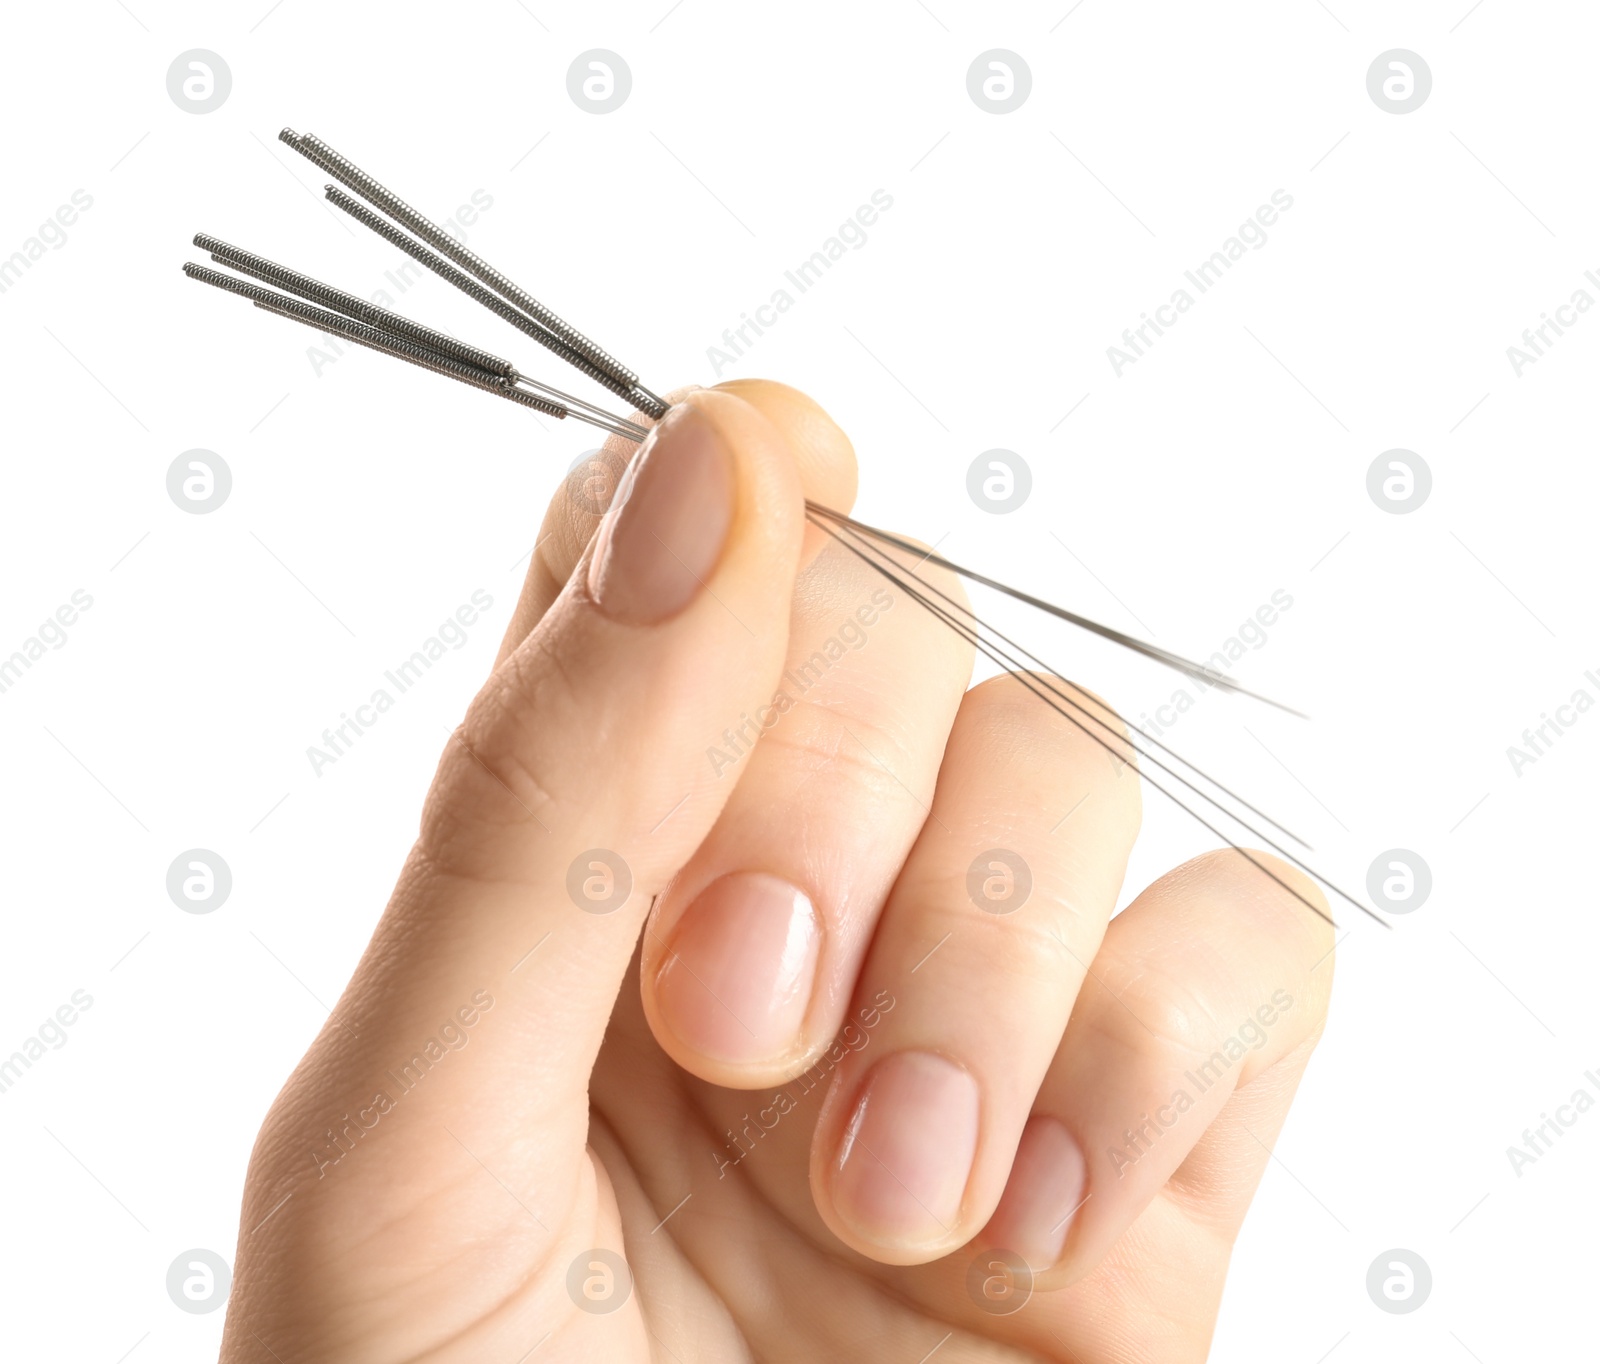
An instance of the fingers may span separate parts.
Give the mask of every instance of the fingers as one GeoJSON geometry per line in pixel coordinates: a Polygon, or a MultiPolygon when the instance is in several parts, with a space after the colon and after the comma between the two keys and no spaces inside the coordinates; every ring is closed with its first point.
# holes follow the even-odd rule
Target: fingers
{"type": "MultiPolygon", "coordinates": [[[[812,1188],[823,1219],[849,1245],[884,1262],[906,1264],[934,1259],[974,1236],[1001,1198],[1019,1139],[1068,1018],[1086,964],[1093,958],[1114,905],[1139,821],[1138,779],[1077,724],[1046,706],[1019,680],[1008,675],[969,691],[951,731],[931,812],[895,886],[861,978],[856,1004],[883,1010],[869,1044],[840,1063],[818,1121],[812,1151],[812,1188]]],[[[1081,725],[1109,739],[1109,733],[1080,718],[1081,725]]]]}
{"type": "Polygon", "coordinates": [[[926,816],[947,734],[971,670],[972,647],[842,546],[831,542],[801,575],[794,600],[787,664],[774,695],[719,741],[706,762],[735,788],[712,831],[654,910],[643,944],[642,986],[646,1012],[661,1044],[680,1064],[712,1083],[745,1088],[782,1081],[805,1069],[831,1042],[842,1023],[877,917],[926,816]]]}
{"type": "MultiPolygon", "coordinates": [[[[1038,1269],[1058,1266],[1041,1284],[1048,1287],[1076,1280],[1095,1266],[1181,1169],[1173,1193],[1220,1228],[1222,1245],[1230,1244],[1302,1068],[1323,1027],[1331,978],[1332,928],[1237,853],[1227,849],[1198,859],[1158,880],[1112,922],[1033,1108],[1004,1197],[981,1239],[1016,1252],[1038,1269]],[[1232,1101],[1249,1110],[1243,1125],[1206,1131],[1232,1101]]],[[[1251,854],[1316,904],[1324,903],[1312,882],[1265,854],[1251,854]]]]}

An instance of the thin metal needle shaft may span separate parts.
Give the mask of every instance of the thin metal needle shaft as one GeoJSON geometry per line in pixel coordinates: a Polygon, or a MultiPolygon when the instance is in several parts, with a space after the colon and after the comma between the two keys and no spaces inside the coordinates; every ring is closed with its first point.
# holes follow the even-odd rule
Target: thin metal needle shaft
{"type": "Polygon", "coordinates": [[[1036,654],[976,614],[971,609],[916,573],[915,567],[903,566],[864,536],[846,528],[848,534],[871,553],[913,579],[970,622],[970,628],[985,631],[1083,699],[1075,699],[1049,683],[1045,684],[1060,700],[1088,718],[1119,742],[1123,742],[1233,819],[1238,817],[1213,797],[1139,745],[1139,740],[1124,736],[1090,708],[1097,708],[1121,723],[1145,743],[1153,746],[1306,850],[1312,850],[1307,841],[1160,740],[1134,724],[1128,717],[1069,679],[1036,654]]]}
{"type": "MultiPolygon", "coordinates": [[[[973,630],[954,617],[893,571],[874,561],[844,538],[823,518],[811,515],[809,519],[923,606],[1001,667],[1014,671],[1018,681],[1102,748],[1126,761],[1109,743],[1091,730],[1023,673],[1015,671],[1015,660],[1008,662],[973,630]]],[[[1269,878],[1283,888],[1319,917],[1333,925],[1333,918],[1162,784],[1145,772],[1142,778],[1269,878]]],[[[1369,917],[1389,928],[1389,924],[1360,902],[1286,851],[1286,857],[1369,917]]],[[[1260,837],[1261,833],[1224,808],[1224,813],[1260,837]]]]}
{"type": "Polygon", "coordinates": [[[1308,718],[1302,712],[1245,688],[1228,676],[1162,648],[1074,613],[923,549],[902,538],[853,520],[843,514],[825,509],[826,514],[843,524],[917,555],[928,562],[992,589],[1162,663],[1198,681],[1249,697],[1301,718],[1308,718]]]}

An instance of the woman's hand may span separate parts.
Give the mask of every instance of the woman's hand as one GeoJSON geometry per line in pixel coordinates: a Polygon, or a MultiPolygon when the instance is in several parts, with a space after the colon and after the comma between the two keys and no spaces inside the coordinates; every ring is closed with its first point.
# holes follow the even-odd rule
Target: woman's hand
{"type": "MultiPolygon", "coordinates": [[[[1330,928],[1242,858],[1222,851],[1168,873],[1111,920],[1139,817],[1138,782],[1098,705],[1074,725],[1008,676],[969,689],[971,648],[803,516],[804,497],[846,512],[855,493],[854,457],[846,437],[806,398],[779,385],[745,382],[685,394],[653,433],[604,517],[605,489],[577,474],[553,503],[496,668],[444,752],[415,848],[352,983],[267,1118],[251,1162],[223,1358],[231,1364],[580,1361],[923,1360],[1193,1361],[1205,1358],[1232,1244],[1323,1021],[1332,970],[1330,928]]],[[[1274,861],[1273,871],[1320,904],[1312,884],[1274,861]]]]}

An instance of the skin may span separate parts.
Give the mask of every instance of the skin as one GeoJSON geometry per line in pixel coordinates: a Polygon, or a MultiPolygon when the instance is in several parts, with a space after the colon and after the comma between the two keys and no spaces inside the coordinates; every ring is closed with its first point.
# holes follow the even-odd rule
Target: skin
{"type": "MultiPolygon", "coordinates": [[[[690,504],[682,603],[655,619],[602,551],[634,533],[601,525],[612,479],[574,479],[554,498],[495,669],[443,753],[412,854],[340,1005],[269,1111],[250,1162],[222,1360],[232,1362],[904,1360],[1129,1362],[1169,1364],[1206,1358],[1232,1246],[1325,1017],[1332,970],[1330,926],[1226,849],[1174,869],[1112,918],[1140,816],[1137,775],[1090,736],[1122,732],[1085,692],[1079,728],[1004,676],[969,689],[972,651],[899,589],[888,588],[860,559],[804,521],[803,497],[847,512],[857,479],[851,444],[819,407],[783,385],[743,381],[682,395],[648,458],[674,478],[689,445],[717,450],[721,493],[690,504]],[[717,915],[696,898],[736,873],[810,898],[812,931],[745,941],[763,919],[739,903],[717,915]],[[1021,855],[1033,883],[1019,909],[987,913],[969,892],[968,868],[998,847],[1021,855]],[[594,848],[620,856],[632,889],[609,913],[583,912],[568,871],[594,848]],[[804,695],[786,676],[823,648],[877,591],[880,605],[804,695]],[[784,690],[793,702],[736,759],[721,737],[784,690]],[[778,959],[803,965],[789,993],[761,986],[778,959]],[[954,1183],[917,1182],[942,1162],[955,1161],[954,1183]]],[[[654,506],[663,481],[641,472],[628,506],[654,506]]],[[[1316,887],[1265,854],[1254,854],[1317,905],[1316,887]]],[[[960,600],[960,588],[923,568],[919,576],[960,600]]]]}

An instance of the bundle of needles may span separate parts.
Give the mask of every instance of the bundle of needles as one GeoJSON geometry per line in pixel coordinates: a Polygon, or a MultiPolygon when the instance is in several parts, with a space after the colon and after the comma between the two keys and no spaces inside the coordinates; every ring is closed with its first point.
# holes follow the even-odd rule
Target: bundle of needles
{"type": "MultiPolygon", "coordinates": [[[[1138,765],[1142,778],[1316,915],[1332,923],[1332,917],[1211,821],[1217,819],[1246,831],[1376,922],[1387,922],[1276,840],[1262,825],[1310,852],[1309,845],[1228,787],[1207,775],[922,576],[919,571],[929,565],[1003,594],[1211,686],[1279,706],[1215,670],[1021,591],[808,499],[806,518],[963,639],[1118,760],[1138,765]]],[[[192,240],[223,271],[190,262],[183,267],[188,277],[252,300],[253,305],[559,419],[571,417],[625,440],[643,442],[649,428],[528,376],[503,358],[202,232],[192,240]]],[[[669,406],[630,370],[458,241],[314,135],[283,129],[279,139],[340,183],[324,186],[328,201],[654,422],[664,416],[669,406]]]]}

